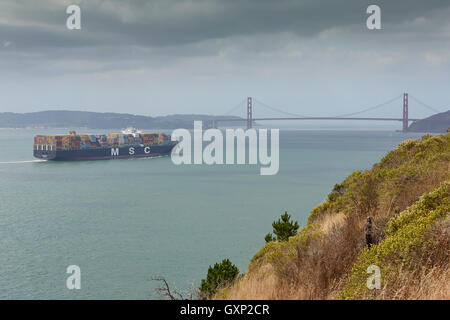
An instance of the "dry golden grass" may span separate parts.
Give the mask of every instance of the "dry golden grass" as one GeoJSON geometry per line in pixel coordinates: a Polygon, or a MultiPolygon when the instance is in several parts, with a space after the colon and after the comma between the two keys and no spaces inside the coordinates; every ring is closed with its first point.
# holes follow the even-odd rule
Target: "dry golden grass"
{"type": "MultiPolygon", "coordinates": [[[[280,282],[273,271],[270,264],[266,264],[255,272],[245,276],[230,287],[220,289],[214,299],[241,300],[255,299],[260,300],[272,300],[276,299],[293,300],[301,300],[316,299],[319,297],[311,296],[311,291],[301,286],[294,285],[290,285],[285,282],[280,282]]],[[[394,290],[383,287],[373,298],[382,300],[386,299],[432,300],[450,300],[450,265],[445,266],[437,266],[427,270],[423,269],[420,273],[403,271],[398,276],[398,282],[400,285],[394,290]]],[[[336,297],[340,285],[336,283],[335,290],[330,291],[328,296],[321,298],[326,299],[332,299],[336,297]]]]}
{"type": "Polygon", "coordinates": [[[316,222],[320,227],[322,232],[327,235],[331,234],[342,227],[345,222],[346,217],[344,213],[339,213],[335,214],[326,214],[318,218],[316,222]]]}
{"type": "Polygon", "coordinates": [[[229,287],[219,289],[215,297],[217,299],[245,300],[249,299],[268,300],[277,299],[278,296],[276,287],[277,287],[278,280],[273,269],[272,265],[267,263],[257,268],[254,272],[245,274],[244,276],[229,287]]]}
{"type": "Polygon", "coordinates": [[[437,266],[430,269],[424,269],[419,272],[402,271],[398,275],[397,283],[399,284],[394,290],[386,287],[383,287],[379,293],[375,297],[376,299],[403,300],[407,299],[412,300],[446,300],[450,299],[450,269],[448,265],[446,266],[437,266]]]}

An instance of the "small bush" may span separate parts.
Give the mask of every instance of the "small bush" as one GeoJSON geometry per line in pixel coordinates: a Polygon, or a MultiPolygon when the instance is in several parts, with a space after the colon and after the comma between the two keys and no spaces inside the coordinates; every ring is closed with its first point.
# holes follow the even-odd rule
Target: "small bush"
{"type": "Polygon", "coordinates": [[[333,188],[331,193],[328,196],[328,201],[332,202],[334,201],[339,197],[343,195],[344,195],[347,190],[346,186],[344,186],[344,184],[340,183],[342,184],[335,184],[333,188]]]}
{"type": "Polygon", "coordinates": [[[213,267],[209,266],[207,275],[206,279],[201,280],[200,293],[201,298],[209,298],[216,293],[217,289],[221,286],[225,285],[231,282],[238,276],[239,272],[238,268],[228,259],[224,259],[221,263],[216,263],[213,267]]]}
{"type": "Polygon", "coordinates": [[[266,243],[273,241],[288,241],[289,237],[295,236],[299,228],[299,225],[297,221],[291,221],[291,216],[286,212],[281,215],[281,219],[272,223],[273,231],[276,237],[275,237],[270,233],[266,235],[265,239],[266,243]]]}

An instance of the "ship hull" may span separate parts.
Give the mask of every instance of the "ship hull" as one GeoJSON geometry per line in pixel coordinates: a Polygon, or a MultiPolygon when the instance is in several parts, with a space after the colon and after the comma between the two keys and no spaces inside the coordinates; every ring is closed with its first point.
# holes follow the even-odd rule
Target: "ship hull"
{"type": "Polygon", "coordinates": [[[92,160],[101,160],[116,159],[133,158],[154,157],[170,155],[171,152],[175,145],[176,144],[169,144],[165,145],[135,146],[113,147],[94,148],[84,149],[52,150],[33,150],[34,157],[41,159],[60,161],[69,161],[92,160]]]}

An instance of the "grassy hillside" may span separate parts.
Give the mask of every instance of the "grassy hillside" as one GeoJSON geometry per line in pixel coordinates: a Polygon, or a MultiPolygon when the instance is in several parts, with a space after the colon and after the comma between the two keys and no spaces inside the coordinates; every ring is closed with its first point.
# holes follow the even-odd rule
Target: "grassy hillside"
{"type": "Polygon", "coordinates": [[[374,247],[361,251],[347,281],[344,289],[338,297],[347,299],[376,298],[437,298],[448,299],[450,292],[445,292],[448,288],[450,278],[448,261],[450,234],[450,183],[444,183],[442,186],[425,195],[417,202],[397,216],[393,217],[389,222],[386,228],[386,239],[374,247]],[[367,278],[367,269],[371,265],[377,265],[381,267],[384,285],[380,291],[368,289],[365,282],[367,278]]]}
{"type": "Polygon", "coordinates": [[[420,140],[409,140],[402,143],[369,170],[354,172],[341,183],[335,185],[327,200],[312,211],[307,224],[297,235],[284,242],[269,242],[253,257],[246,273],[230,285],[218,291],[215,299],[407,299],[450,298],[449,254],[450,250],[450,134],[435,136],[426,135],[420,140]],[[381,289],[369,290],[366,285],[368,265],[377,265],[381,271],[381,289]],[[374,245],[370,248],[366,247],[364,227],[368,215],[374,218],[374,245]]]}

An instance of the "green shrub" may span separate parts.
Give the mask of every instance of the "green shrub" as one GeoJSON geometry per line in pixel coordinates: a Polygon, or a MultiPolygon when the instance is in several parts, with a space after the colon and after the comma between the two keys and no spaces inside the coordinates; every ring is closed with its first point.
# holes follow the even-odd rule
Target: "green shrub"
{"type": "Polygon", "coordinates": [[[347,189],[346,186],[345,187],[343,183],[339,184],[335,184],[333,188],[331,193],[328,196],[328,201],[335,201],[338,197],[343,196],[347,189]]]}
{"type": "Polygon", "coordinates": [[[401,211],[417,200],[419,196],[438,186],[439,182],[450,179],[450,170],[448,170],[448,164],[450,160],[450,134],[436,136],[426,135],[419,140],[407,140],[399,144],[397,148],[387,154],[369,170],[352,172],[341,184],[336,184],[324,203],[313,209],[308,219],[309,224],[313,223],[321,216],[340,212],[345,214],[358,213],[362,215],[372,215],[376,212],[389,210],[398,207],[401,211]]]}
{"type": "Polygon", "coordinates": [[[286,212],[280,216],[282,217],[276,221],[272,222],[273,232],[276,237],[275,237],[270,233],[266,235],[265,239],[266,243],[273,241],[288,241],[289,237],[295,236],[299,228],[299,225],[297,221],[291,221],[291,216],[286,212]]]}
{"type": "Polygon", "coordinates": [[[205,298],[209,298],[216,293],[217,289],[222,286],[231,282],[238,276],[239,272],[238,268],[228,259],[224,259],[221,263],[216,263],[213,267],[209,266],[206,279],[201,280],[201,285],[199,289],[201,297],[205,298]]]}

